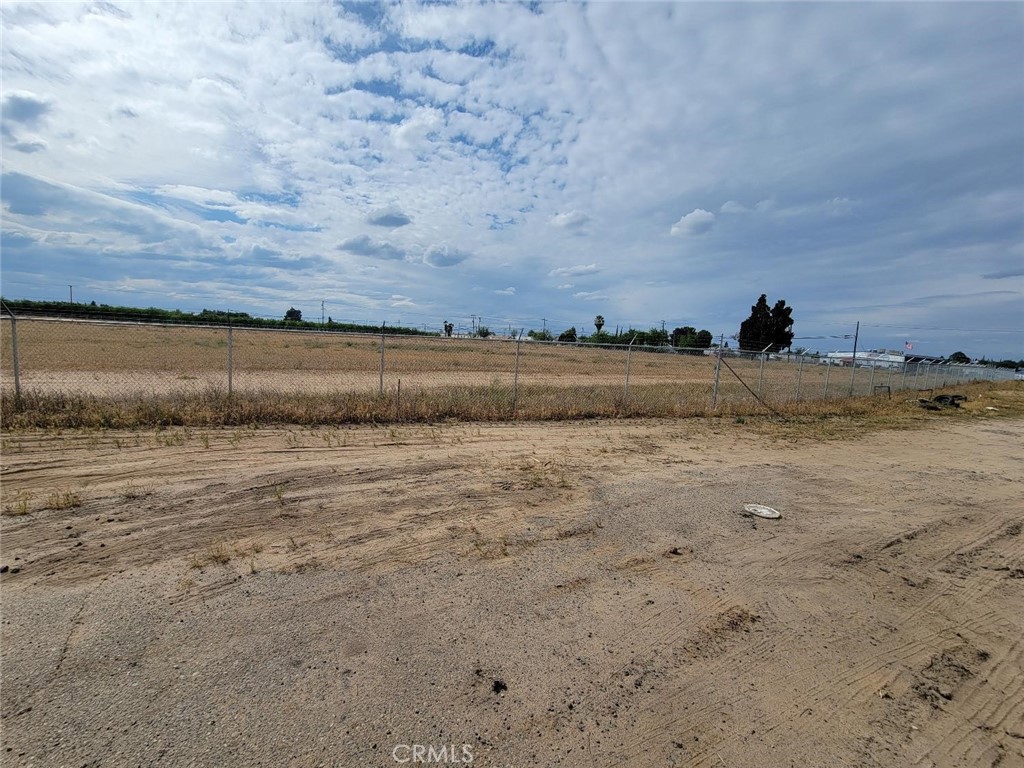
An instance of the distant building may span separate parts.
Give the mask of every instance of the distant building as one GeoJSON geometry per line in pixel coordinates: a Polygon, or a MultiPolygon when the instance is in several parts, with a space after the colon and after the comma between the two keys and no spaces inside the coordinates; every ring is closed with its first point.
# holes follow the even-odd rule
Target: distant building
{"type": "MultiPolygon", "coordinates": [[[[880,368],[900,368],[907,362],[912,362],[916,360],[899,352],[888,350],[866,350],[857,352],[855,360],[857,366],[871,367],[873,365],[880,368]]],[[[849,366],[854,364],[854,353],[850,351],[828,352],[820,358],[819,363],[824,364],[829,364],[841,366],[849,366]]]]}

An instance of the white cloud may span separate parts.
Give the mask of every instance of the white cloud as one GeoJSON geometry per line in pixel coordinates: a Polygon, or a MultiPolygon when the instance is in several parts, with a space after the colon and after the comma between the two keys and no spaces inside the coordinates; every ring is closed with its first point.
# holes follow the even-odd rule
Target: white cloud
{"type": "Polygon", "coordinates": [[[553,277],[586,275],[595,274],[602,270],[594,263],[583,265],[576,265],[552,269],[548,274],[553,277]]]}
{"type": "Polygon", "coordinates": [[[155,193],[203,205],[211,205],[231,207],[237,206],[240,202],[236,194],[230,191],[209,189],[186,185],[161,185],[154,189],[155,193]]]}
{"type": "Polygon", "coordinates": [[[609,299],[609,295],[596,291],[594,292],[578,292],[572,295],[573,297],[584,301],[605,300],[609,299]]]}
{"type": "Polygon", "coordinates": [[[516,294],[516,288],[511,286],[504,289],[493,290],[493,293],[500,295],[512,296],[516,294]]]}
{"type": "Polygon", "coordinates": [[[581,227],[589,221],[590,217],[585,214],[575,210],[569,212],[553,215],[550,220],[551,225],[558,228],[575,229],[581,227]]]}
{"type": "Polygon", "coordinates": [[[743,205],[730,199],[721,206],[720,211],[723,214],[741,214],[750,212],[750,209],[743,205]]]}
{"type": "Polygon", "coordinates": [[[676,223],[672,225],[670,232],[671,236],[689,236],[703,234],[710,230],[713,226],[715,222],[715,215],[712,213],[703,209],[696,209],[681,217],[676,223]]]}
{"type": "Polygon", "coordinates": [[[575,284],[571,283],[566,283],[564,284],[560,284],[556,287],[560,290],[567,290],[571,289],[575,287],[575,284]]]}
{"type": "Polygon", "coordinates": [[[407,150],[414,150],[426,144],[429,137],[444,125],[444,115],[440,110],[428,107],[423,107],[414,109],[411,115],[398,126],[392,130],[392,139],[396,147],[407,150]]]}

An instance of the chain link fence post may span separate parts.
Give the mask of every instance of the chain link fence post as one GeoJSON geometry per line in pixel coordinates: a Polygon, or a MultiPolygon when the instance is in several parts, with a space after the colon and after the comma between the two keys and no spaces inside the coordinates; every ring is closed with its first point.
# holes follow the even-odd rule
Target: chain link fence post
{"type": "Polygon", "coordinates": [[[826,365],[826,372],[824,384],[822,400],[827,400],[828,387],[832,362],[831,358],[828,358],[826,365]]]}
{"type": "Polygon", "coordinates": [[[227,329],[227,392],[229,399],[233,393],[233,328],[229,325],[227,329]]]}
{"type": "Polygon", "coordinates": [[[875,366],[875,362],[876,361],[872,360],[870,372],[869,385],[868,392],[870,395],[874,395],[874,386],[875,366]]]}
{"type": "Polygon", "coordinates": [[[631,352],[636,336],[634,335],[629,344],[627,350],[625,369],[624,395],[623,400],[623,408],[625,408],[628,397],[629,389],[629,382],[630,362],[631,352]]]}
{"type": "Polygon", "coordinates": [[[804,362],[804,356],[801,354],[798,364],[795,393],[795,400],[799,402],[801,392],[802,370],[804,362]]]}
{"type": "Polygon", "coordinates": [[[20,365],[17,338],[16,319],[12,312],[10,315],[11,323],[12,359],[12,366],[14,379],[15,395],[16,402],[20,400],[21,396],[20,375],[20,365]]]}
{"type": "Polygon", "coordinates": [[[379,395],[383,397],[384,391],[384,381],[385,359],[385,323],[382,322],[381,331],[380,361],[379,368],[379,395]]]}
{"type": "Polygon", "coordinates": [[[716,356],[716,362],[714,374],[714,382],[712,396],[712,402],[711,406],[713,411],[717,409],[717,404],[719,388],[720,372],[722,357],[722,351],[724,340],[724,334],[721,334],[716,356]]]}
{"type": "Polygon", "coordinates": [[[519,373],[520,351],[523,333],[522,328],[516,341],[514,376],[512,403],[512,419],[515,420],[517,408],[518,384],[519,373]]]}

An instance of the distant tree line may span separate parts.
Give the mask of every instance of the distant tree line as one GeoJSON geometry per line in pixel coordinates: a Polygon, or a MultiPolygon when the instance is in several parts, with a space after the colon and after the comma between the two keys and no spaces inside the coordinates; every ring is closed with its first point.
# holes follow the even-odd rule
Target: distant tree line
{"type": "MultiPolygon", "coordinates": [[[[632,327],[612,333],[604,331],[605,321],[603,316],[597,315],[594,322],[595,332],[589,335],[579,334],[575,326],[569,328],[558,335],[557,341],[572,343],[578,342],[605,345],[626,345],[663,347],[667,346],[698,351],[711,347],[713,338],[709,331],[688,326],[675,328],[671,333],[662,328],[653,327],[647,330],[639,330],[632,327]]],[[[555,337],[549,330],[529,330],[526,336],[537,341],[554,341],[555,337]]]]}
{"type": "MultiPolygon", "coordinates": [[[[34,301],[2,298],[3,304],[18,316],[25,315],[51,316],[67,318],[182,324],[227,325],[238,327],[302,329],[360,333],[379,333],[382,327],[374,325],[334,322],[331,318],[324,324],[302,320],[300,311],[291,307],[282,319],[254,317],[247,313],[205,309],[197,313],[162,309],[153,307],[143,308],[92,303],[75,303],[60,301],[34,301]]],[[[438,332],[427,332],[412,328],[396,326],[386,326],[387,334],[439,336],[438,332]]]]}

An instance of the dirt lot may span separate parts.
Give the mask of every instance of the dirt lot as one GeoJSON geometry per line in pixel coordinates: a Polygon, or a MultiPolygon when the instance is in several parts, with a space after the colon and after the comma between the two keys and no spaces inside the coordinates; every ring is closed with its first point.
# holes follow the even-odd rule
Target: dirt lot
{"type": "MultiPolygon", "coordinates": [[[[21,386],[29,390],[110,396],[200,391],[227,386],[228,346],[226,329],[21,319],[17,326],[21,386]]],[[[623,349],[523,342],[517,363],[516,344],[506,339],[470,339],[398,336],[386,339],[383,388],[390,393],[400,384],[407,390],[486,385],[558,386],[571,390],[581,386],[625,385],[627,354],[623,349]]],[[[267,390],[282,392],[376,391],[381,386],[379,337],[351,334],[234,329],[232,333],[232,388],[240,393],[267,390]]],[[[720,384],[720,398],[730,401],[747,399],[747,390],[734,378],[732,371],[772,401],[824,398],[826,386],[831,397],[844,397],[854,385],[858,395],[871,395],[876,384],[898,389],[936,386],[965,379],[968,372],[954,368],[901,371],[858,369],[855,381],[849,369],[826,370],[826,366],[774,360],[762,366],[760,360],[727,356],[720,384]]],[[[630,355],[629,380],[633,386],[673,384],[688,396],[698,393],[702,403],[710,400],[715,374],[715,358],[703,355],[664,354],[637,350],[630,355]]],[[[0,321],[0,384],[9,391],[13,388],[13,348],[9,321],[0,321]]]]}
{"type": "Polygon", "coordinates": [[[823,441],[822,433],[707,420],[528,424],[5,435],[3,449],[2,587],[3,765],[394,766],[419,756],[481,766],[1024,766],[1024,420],[979,407],[968,414],[923,414],[929,425],[910,431],[876,431],[823,441]],[[759,520],[739,514],[747,501],[782,510],[781,520],[759,520]]]}

